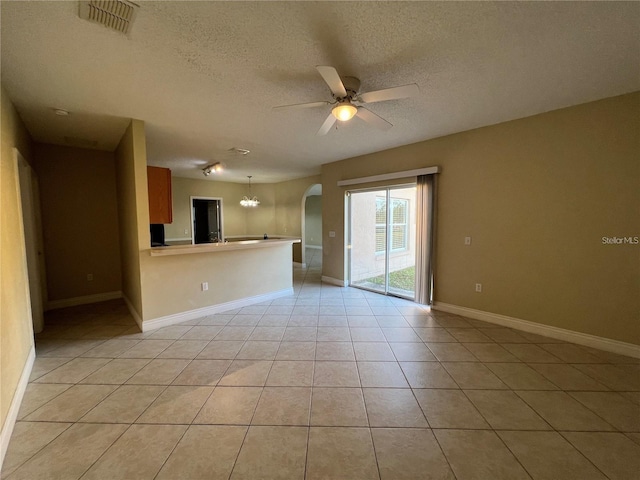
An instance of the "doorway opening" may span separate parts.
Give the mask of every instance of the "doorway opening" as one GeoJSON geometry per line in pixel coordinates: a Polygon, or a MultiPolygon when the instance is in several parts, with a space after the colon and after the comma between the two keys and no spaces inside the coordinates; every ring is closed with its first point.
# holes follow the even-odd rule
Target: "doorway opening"
{"type": "Polygon", "coordinates": [[[211,243],[224,242],[223,221],[222,198],[210,197],[195,197],[191,196],[191,205],[192,244],[211,243]]]}
{"type": "Polygon", "coordinates": [[[348,208],[349,224],[348,241],[349,263],[349,285],[379,293],[414,300],[416,287],[416,184],[410,184],[366,190],[352,191],[348,193],[348,208]]]}
{"type": "Polygon", "coordinates": [[[47,298],[45,269],[43,251],[43,239],[42,235],[38,180],[34,170],[16,148],[14,154],[19,185],[20,200],[22,215],[27,265],[30,300],[34,333],[41,333],[44,327],[44,311],[47,298]]]}
{"type": "MultiPolygon", "coordinates": [[[[314,267],[320,267],[322,258],[322,184],[314,184],[308,188],[302,198],[301,213],[301,245],[300,262],[303,268],[310,266],[312,262],[314,267]]],[[[295,252],[296,244],[294,244],[294,262],[296,257],[295,252]]]]}

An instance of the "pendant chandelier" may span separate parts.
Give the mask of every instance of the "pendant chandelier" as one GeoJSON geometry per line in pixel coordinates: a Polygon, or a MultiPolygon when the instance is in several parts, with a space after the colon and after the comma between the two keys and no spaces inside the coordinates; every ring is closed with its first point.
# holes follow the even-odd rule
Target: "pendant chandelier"
{"type": "Polygon", "coordinates": [[[256,196],[252,196],[251,191],[251,180],[252,176],[248,176],[249,180],[249,196],[244,196],[240,202],[241,206],[249,208],[252,207],[257,207],[260,203],[256,196]]]}

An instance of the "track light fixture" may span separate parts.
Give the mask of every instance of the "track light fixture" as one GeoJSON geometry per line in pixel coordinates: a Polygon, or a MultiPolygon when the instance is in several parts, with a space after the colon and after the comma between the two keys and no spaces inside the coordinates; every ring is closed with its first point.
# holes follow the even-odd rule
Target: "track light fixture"
{"type": "Polygon", "coordinates": [[[208,176],[212,174],[213,173],[217,174],[222,172],[223,168],[222,164],[220,162],[216,162],[216,163],[209,165],[208,165],[204,168],[203,169],[203,174],[204,176],[208,176]]]}

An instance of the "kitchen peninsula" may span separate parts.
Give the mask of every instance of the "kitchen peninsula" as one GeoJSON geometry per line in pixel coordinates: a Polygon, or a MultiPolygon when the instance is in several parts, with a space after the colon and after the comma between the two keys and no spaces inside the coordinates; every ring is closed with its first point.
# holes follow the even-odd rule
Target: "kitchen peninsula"
{"type": "Polygon", "coordinates": [[[268,248],[283,245],[292,245],[295,243],[301,243],[301,239],[293,237],[276,237],[278,238],[244,240],[227,242],[208,243],[198,244],[176,245],[150,248],[150,256],[182,255],[191,254],[223,252],[261,248],[268,248]]]}
{"type": "Polygon", "coordinates": [[[148,253],[140,256],[143,274],[141,280],[145,290],[152,293],[143,299],[145,316],[144,322],[139,322],[143,331],[170,325],[266,301],[293,293],[292,245],[301,242],[299,238],[280,238],[247,240],[224,243],[211,243],[192,245],[178,245],[146,249],[148,253]]]}

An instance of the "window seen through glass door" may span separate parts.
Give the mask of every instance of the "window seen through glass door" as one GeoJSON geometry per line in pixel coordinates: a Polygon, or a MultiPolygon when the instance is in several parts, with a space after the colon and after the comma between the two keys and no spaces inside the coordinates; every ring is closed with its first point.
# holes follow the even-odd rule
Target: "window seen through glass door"
{"type": "MultiPolygon", "coordinates": [[[[409,199],[390,198],[391,210],[390,218],[391,238],[390,250],[392,253],[407,250],[409,243],[408,239],[409,235],[409,199]]],[[[387,215],[386,209],[387,203],[385,197],[376,197],[376,254],[380,254],[385,253],[387,225],[386,219],[387,215]]]]}
{"type": "Polygon", "coordinates": [[[416,190],[415,186],[409,186],[367,191],[351,192],[349,201],[350,217],[349,244],[349,263],[350,285],[368,290],[410,298],[415,297],[415,212],[416,190]]]}

